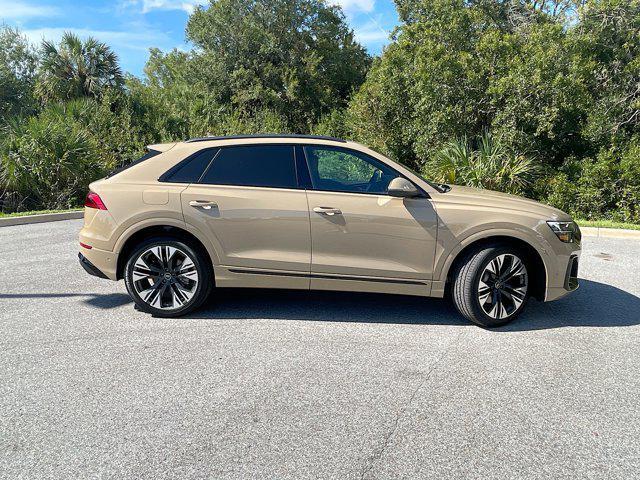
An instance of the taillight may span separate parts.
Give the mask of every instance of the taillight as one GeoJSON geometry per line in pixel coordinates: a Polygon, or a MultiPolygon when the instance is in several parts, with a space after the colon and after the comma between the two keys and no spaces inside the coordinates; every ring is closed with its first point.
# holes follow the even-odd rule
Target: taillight
{"type": "Polygon", "coordinates": [[[84,206],[90,208],[101,210],[107,210],[107,208],[102,200],[98,194],[94,192],[89,191],[86,198],[84,206]]]}

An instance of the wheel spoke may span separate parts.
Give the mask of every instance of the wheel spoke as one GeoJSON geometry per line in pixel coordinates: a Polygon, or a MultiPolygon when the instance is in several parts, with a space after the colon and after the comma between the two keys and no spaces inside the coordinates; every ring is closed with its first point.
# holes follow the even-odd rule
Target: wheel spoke
{"type": "Polygon", "coordinates": [[[504,280],[506,281],[511,279],[517,276],[519,276],[526,272],[525,266],[521,260],[513,256],[514,259],[509,270],[504,274],[504,280]]]}
{"type": "Polygon", "coordinates": [[[492,290],[493,289],[485,284],[485,287],[481,287],[478,291],[479,296],[479,300],[481,304],[484,304],[491,294],[492,290]]]}

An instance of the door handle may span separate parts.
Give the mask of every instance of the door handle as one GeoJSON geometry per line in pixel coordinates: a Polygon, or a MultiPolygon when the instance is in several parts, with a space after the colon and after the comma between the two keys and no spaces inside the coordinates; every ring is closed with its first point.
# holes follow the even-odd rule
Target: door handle
{"type": "Polygon", "coordinates": [[[331,216],[334,215],[341,215],[342,213],[340,209],[331,207],[322,207],[318,206],[313,208],[314,212],[319,214],[331,216]]]}
{"type": "Polygon", "coordinates": [[[202,208],[206,210],[209,210],[213,208],[217,208],[218,207],[217,202],[213,201],[194,200],[189,202],[189,205],[195,208],[202,208]]]}

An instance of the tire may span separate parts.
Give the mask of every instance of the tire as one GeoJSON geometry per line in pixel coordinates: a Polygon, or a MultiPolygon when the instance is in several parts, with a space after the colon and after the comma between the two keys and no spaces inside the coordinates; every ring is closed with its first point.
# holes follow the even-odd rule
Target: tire
{"type": "Polygon", "coordinates": [[[125,267],[125,284],[128,292],[139,310],[157,317],[171,318],[182,316],[200,307],[207,299],[213,287],[213,273],[210,264],[201,248],[179,239],[168,237],[154,237],[141,242],[130,255],[125,267]]]}
{"type": "Polygon", "coordinates": [[[493,245],[484,247],[473,252],[464,258],[457,271],[451,291],[453,302],[460,313],[469,320],[483,327],[491,328],[504,325],[515,319],[524,309],[528,300],[530,291],[530,264],[523,253],[512,247],[500,245],[493,245]]]}

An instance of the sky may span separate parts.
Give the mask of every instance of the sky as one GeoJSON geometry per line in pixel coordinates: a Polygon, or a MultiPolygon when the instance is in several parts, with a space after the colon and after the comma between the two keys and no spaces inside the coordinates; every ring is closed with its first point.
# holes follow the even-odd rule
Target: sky
{"type": "MultiPolygon", "coordinates": [[[[199,4],[209,4],[208,0],[95,0],[76,1],[66,0],[0,0],[0,23],[17,27],[34,43],[39,44],[42,39],[58,41],[65,31],[71,31],[84,38],[92,36],[108,44],[118,54],[122,68],[132,74],[142,77],[150,46],[166,51],[176,48],[186,50],[190,48],[185,38],[185,28],[189,13],[199,4]]],[[[389,42],[388,38],[397,22],[397,13],[392,0],[327,0],[342,7],[348,22],[355,32],[357,40],[373,55],[381,53],[383,46],[389,42]]]]}

